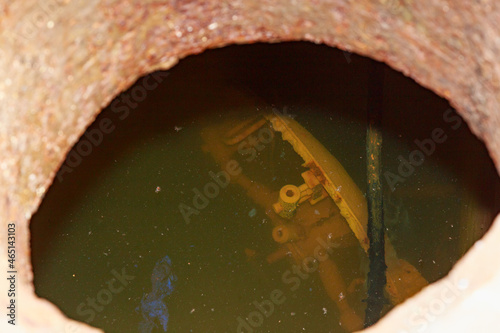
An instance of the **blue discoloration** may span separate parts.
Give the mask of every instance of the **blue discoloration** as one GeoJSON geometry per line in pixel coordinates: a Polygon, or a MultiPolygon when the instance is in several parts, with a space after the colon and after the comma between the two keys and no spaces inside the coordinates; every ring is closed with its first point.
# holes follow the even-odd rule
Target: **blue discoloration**
{"type": "Polygon", "coordinates": [[[167,327],[169,316],[168,310],[164,300],[166,296],[171,295],[174,289],[177,278],[173,273],[171,269],[171,262],[170,257],[166,256],[155,264],[151,278],[152,286],[152,291],[143,295],[140,306],[136,310],[142,312],[143,320],[139,325],[139,331],[142,333],[150,333],[154,327],[158,327],[156,322],[157,320],[165,332],[167,331],[167,327]]]}

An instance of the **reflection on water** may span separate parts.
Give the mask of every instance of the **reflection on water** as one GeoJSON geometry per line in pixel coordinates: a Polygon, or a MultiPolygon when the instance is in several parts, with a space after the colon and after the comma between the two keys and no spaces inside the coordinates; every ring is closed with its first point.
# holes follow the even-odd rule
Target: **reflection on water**
{"type": "MultiPolygon", "coordinates": [[[[32,223],[32,250],[36,293],[52,301],[69,317],[84,321],[89,318],[77,309],[90,309],[95,314],[90,324],[111,332],[139,331],[148,332],[346,332],[345,322],[357,323],[364,314],[366,255],[334,200],[328,196],[314,205],[308,200],[299,204],[296,213],[286,223],[272,217],[280,189],[288,183],[299,187],[307,181],[301,175],[310,168],[287,141],[267,123],[238,143],[236,133],[214,130],[207,139],[207,129],[214,129],[236,117],[242,122],[272,104],[279,110],[287,109],[341,164],[362,194],[366,192],[365,134],[366,130],[366,60],[353,55],[349,66],[340,52],[325,47],[299,44],[235,47],[214,51],[182,61],[170,74],[125,120],[106,108],[89,131],[96,129],[102,119],[107,118],[116,126],[75,169],[51,187],[32,223]],[[122,270],[131,278],[116,292],[107,285],[122,270]]],[[[487,230],[495,209],[489,189],[496,180],[495,171],[480,142],[464,126],[452,131],[441,121],[448,104],[399,74],[387,71],[384,117],[384,168],[397,175],[400,155],[407,158],[417,147],[413,141],[423,142],[439,126],[448,138],[392,191],[385,186],[387,233],[394,247],[394,263],[432,282],[444,276],[464,251],[487,230]]],[[[402,300],[395,291],[402,286],[393,281],[388,292],[396,303],[402,300]]],[[[322,197],[312,184],[310,196],[322,197]]]]}

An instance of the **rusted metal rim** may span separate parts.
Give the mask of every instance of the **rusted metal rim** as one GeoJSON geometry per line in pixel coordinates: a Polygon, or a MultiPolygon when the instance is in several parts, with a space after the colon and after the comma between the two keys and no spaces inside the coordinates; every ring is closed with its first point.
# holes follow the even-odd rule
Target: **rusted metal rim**
{"type": "MultiPolygon", "coordinates": [[[[236,1],[227,2],[203,1],[136,2],[123,0],[78,2],[53,0],[42,5],[33,0],[0,3],[4,15],[0,24],[0,77],[5,78],[0,84],[1,111],[0,148],[4,153],[0,171],[0,198],[2,202],[2,222],[16,222],[19,302],[24,308],[18,314],[18,327],[24,331],[40,330],[70,332],[94,331],[90,327],[66,319],[56,307],[44,300],[37,299],[34,293],[29,255],[29,220],[52,181],[67,152],[104,106],[141,76],[154,70],[171,68],[180,58],[208,49],[235,43],[269,42],[304,40],[345,49],[347,62],[352,51],[385,62],[448,100],[466,120],[474,133],[484,141],[498,170],[500,170],[500,79],[500,63],[496,57],[500,48],[500,40],[496,25],[500,18],[500,9],[494,0],[459,2],[452,8],[442,1],[310,1],[291,2],[280,0],[274,2],[236,1]]],[[[494,310],[486,305],[494,300],[485,296],[500,293],[500,264],[494,255],[499,251],[500,225],[497,221],[483,239],[456,266],[448,277],[434,284],[393,312],[369,331],[395,331],[412,332],[425,327],[428,332],[440,332],[444,328],[458,332],[491,330],[497,325],[494,310]],[[422,307],[431,311],[422,319],[415,309],[422,307]],[[475,315],[473,325],[463,320],[475,315]]],[[[3,292],[0,302],[6,306],[9,300],[3,292]]],[[[3,291],[8,289],[5,278],[0,285],[3,291]]],[[[3,235],[0,241],[5,245],[7,238],[3,235]]],[[[7,271],[5,259],[2,268],[7,271]]]]}

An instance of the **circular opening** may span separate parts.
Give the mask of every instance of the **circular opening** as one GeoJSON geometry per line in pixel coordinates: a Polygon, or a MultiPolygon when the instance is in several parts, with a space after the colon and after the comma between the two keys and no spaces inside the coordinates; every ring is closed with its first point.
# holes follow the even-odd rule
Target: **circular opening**
{"type": "MultiPolygon", "coordinates": [[[[318,238],[293,243],[310,256],[290,252],[291,244],[277,245],[272,239],[273,219],[264,207],[278,201],[276,194],[284,184],[303,185],[303,173],[309,170],[300,154],[267,119],[262,121],[262,112],[270,110],[299,123],[338,160],[361,192],[367,195],[366,138],[370,60],[350,54],[348,63],[342,51],[301,42],[270,45],[233,46],[185,59],[171,71],[154,73],[141,79],[106,108],[71,151],[31,223],[35,292],[54,303],[68,316],[108,331],[126,331],[135,326],[142,331],[206,331],[207,326],[216,331],[294,331],[299,327],[315,332],[343,332],[350,323],[339,325],[344,318],[337,302],[347,302],[357,317],[364,318],[367,289],[364,285],[369,259],[332,199],[301,203],[290,223],[297,223],[311,235],[324,238],[327,261],[313,257],[318,238]],[[323,264],[335,263],[341,274],[327,277],[331,284],[319,273],[323,264]]],[[[386,231],[396,254],[418,272],[418,276],[431,283],[444,276],[471,245],[485,233],[498,210],[499,194],[498,177],[485,149],[447,102],[384,65],[382,124],[383,128],[382,179],[386,231]]],[[[341,184],[335,190],[342,195],[350,190],[341,184]]]]}

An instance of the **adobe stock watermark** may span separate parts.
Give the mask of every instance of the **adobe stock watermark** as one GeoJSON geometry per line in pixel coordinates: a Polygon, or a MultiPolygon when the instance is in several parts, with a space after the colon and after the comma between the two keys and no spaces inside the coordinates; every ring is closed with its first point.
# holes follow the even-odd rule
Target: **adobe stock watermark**
{"type": "Polygon", "coordinates": [[[421,333],[426,331],[430,324],[436,321],[439,316],[443,314],[452,303],[455,302],[468,287],[469,283],[467,279],[459,279],[454,282],[447,281],[436,297],[431,300],[425,305],[419,308],[408,318],[407,329],[397,332],[400,333],[421,333]]]}
{"type": "Polygon", "coordinates": [[[45,1],[37,1],[33,10],[21,18],[21,19],[17,24],[20,29],[7,32],[12,36],[18,36],[28,40],[36,38],[39,30],[44,28],[52,29],[55,24],[54,20],[62,9],[62,8],[68,4],[68,0],[47,0],[45,1]]]}
{"type": "MultiPolygon", "coordinates": [[[[229,185],[231,178],[237,176],[242,172],[242,168],[237,160],[233,159],[224,165],[222,170],[217,173],[209,170],[208,174],[212,181],[208,182],[200,189],[196,187],[192,189],[193,194],[192,202],[192,206],[184,203],[180,203],[178,208],[186,224],[191,222],[192,215],[197,215],[210,204],[210,200],[214,199],[220,194],[220,190],[225,188],[229,185]]],[[[247,162],[251,162],[257,158],[259,152],[263,151],[267,145],[273,141],[275,137],[274,131],[267,127],[262,127],[255,133],[251,134],[239,143],[237,150],[240,155],[244,157],[247,162]]],[[[286,122],[286,117],[294,119],[295,115],[288,114],[286,106],[281,112],[273,108],[273,113],[281,116],[286,122]]]]}
{"type": "MultiPolygon", "coordinates": [[[[400,163],[399,163],[396,174],[390,171],[385,171],[384,176],[392,192],[395,192],[397,183],[404,183],[409,177],[413,175],[417,167],[421,166],[424,162],[426,157],[430,156],[435,152],[438,145],[444,143],[448,138],[443,129],[438,127],[432,130],[430,137],[422,140],[415,139],[414,144],[418,147],[409,153],[407,159],[400,154],[397,158],[400,163]]],[[[449,124],[453,130],[457,130],[462,125],[462,119],[449,108],[443,114],[443,119],[445,123],[449,124]]]]}
{"type": "MultiPolygon", "coordinates": [[[[333,252],[334,248],[338,247],[338,244],[334,243],[332,238],[329,235],[326,240],[319,237],[316,240],[318,244],[314,250],[313,255],[304,258],[300,265],[293,265],[291,270],[286,270],[282,275],[281,279],[284,284],[288,286],[290,292],[296,291],[300,286],[302,281],[307,280],[309,276],[318,270],[320,262],[326,261],[333,252]]],[[[236,320],[238,325],[236,329],[236,333],[253,333],[264,324],[265,319],[270,317],[275,312],[275,307],[284,303],[287,299],[284,292],[280,289],[275,289],[271,291],[268,299],[264,299],[259,302],[255,300],[251,303],[255,306],[255,310],[250,312],[244,317],[238,316],[236,320]]]]}
{"type": "Polygon", "coordinates": [[[135,279],[135,276],[128,275],[125,270],[125,268],[122,268],[121,273],[113,269],[111,273],[114,277],[107,281],[105,287],[98,291],[95,297],[87,297],[86,301],[81,303],[77,306],[76,311],[79,316],[85,317],[84,321],[89,324],[94,320],[97,312],[99,313],[103,311],[104,307],[112,302],[114,295],[121,293],[130,282],[135,279]]]}
{"type": "MultiPolygon", "coordinates": [[[[70,173],[82,163],[84,157],[88,156],[92,153],[93,149],[102,143],[105,135],[111,133],[115,130],[116,125],[111,118],[105,117],[98,121],[98,126],[85,132],[76,145],[69,153],[64,163],[59,170],[56,176],[59,182],[62,182],[66,173],[70,173]]],[[[117,114],[120,121],[126,119],[130,114],[130,112],[138,107],[140,102],[144,101],[147,97],[149,91],[155,90],[169,73],[160,71],[144,77],[140,84],[136,85],[127,93],[123,93],[119,96],[111,103],[110,108],[113,114],[117,114]]]]}

